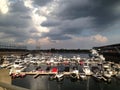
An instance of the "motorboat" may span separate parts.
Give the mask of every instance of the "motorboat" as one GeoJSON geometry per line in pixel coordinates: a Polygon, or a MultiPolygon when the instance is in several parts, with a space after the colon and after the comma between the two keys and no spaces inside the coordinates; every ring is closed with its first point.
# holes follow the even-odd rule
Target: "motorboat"
{"type": "Polygon", "coordinates": [[[57,73],[55,77],[57,82],[63,81],[64,79],[64,74],[62,73],[57,73]]]}
{"type": "Polygon", "coordinates": [[[104,71],[103,74],[103,76],[107,78],[111,78],[113,74],[112,75],[112,71],[104,71]]]}
{"type": "Polygon", "coordinates": [[[80,76],[79,76],[81,80],[86,80],[87,78],[86,74],[84,73],[80,73],[80,76]]]}
{"type": "Polygon", "coordinates": [[[89,66],[87,65],[85,66],[83,66],[83,72],[87,75],[91,75],[92,73],[89,66]]]}
{"type": "Polygon", "coordinates": [[[73,70],[70,75],[70,79],[72,80],[76,80],[80,79],[79,74],[79,70],[78,69],[74,67],[73,70]]]}
{"type": "Polygon", "coordinates": [[[104,80],[104,77],[101,75],[103,74],[97,73],[92,75],[95,80],[100,82],[100,81],[104,80]]]}
{"type": "Polygon", "coordinates": [[[21,59],[17,59],[14,61],[13,68],[22,68],[23,66],[23,61],[21,59]]]}

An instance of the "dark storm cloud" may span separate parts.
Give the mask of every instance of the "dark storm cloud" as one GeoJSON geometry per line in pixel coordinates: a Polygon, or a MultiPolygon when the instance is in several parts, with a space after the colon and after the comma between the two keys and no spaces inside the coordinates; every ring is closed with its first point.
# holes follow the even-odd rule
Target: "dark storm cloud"
{"type": "MultiPolygon", "coordinates": [[[[113,24],[113,22],[114,22],[118,19],[120,18],[120,17],[116,17],[114,14],[113,7],[114,9],[115,5],[119,3],[120,5],[120,0],[108,0],[110,1],[104,0],[99,0],[99,3],[96,5],[98,5],[95,9],[94,7],[90,14],[92,16],[96,18],[96,24],[97,26],[101,26],[102,25],[104,27],[110,25],[108,24],[113,24]]],[[[94,2],[96,1],[94,0],[93,0],[94,2]]]]}
{"type": "Polygon", "coordinates": [[[91,6],[89,0],[61,0],[60,2],[60,6],[59,4],[60,8],[58,8],[58,11],[57,9],[55,13],[59,18],[64,19],[69,19],[67,20],[71,19],[74,19],[82,17],[84,17],[89,16],[86,14],[90,12],[87,10],[91,8],[88,8],[91,6]]]}
{"type": "Polygon", "coordinates": [[[18,2],[11,4],[10,8],[10,12],[13,13],[20,13],[18,14],[22,13],[20,14],[24,13],[28,13],[30,9],[24,6],[24,2],[20,1],[16,1],[18,2]]]}
{"type": "Polygon", "coordinates": [[[92,27],[92,20],[94,20],[94,19],[90,17],[86,17],[84,18],[80,18],[73,20],[68,20],[63,23],[60,27],[59,29],[62,30],[62,34],[70,34],[75,35],[79,34],[84,30],[92,27]]]}
{"type": "Polygon", "coordinates": [[[52,40],[66,40],[71,39],[71,37],[61,33],[55,33],[49,32],[51,33],[47,34],[46,33],[42,36],[47,37],[48,37],[52,40]]]}
{"type": "Polygon", "coordinates": [[[25,16],[20,16],[21,19],[31,19],[31,16],[27,15],[23,15],[25,16]]]}
{"type": "Polygon", "coordinates": [[[45,21],[41,24],[44,28],[44,26],[47,27],[53,27],[57,26],[61,24],[61,21],[57,20],[53,20],[52,19],[45,21]]]}
{"type": "Polygon", "coordinates": [[[48,17],[47,21],[44,22],[40,25],[47,27],[53,26],[52,27],[50,33],[51,31],[51,33],[58,30],[60,31],[59,36],[57,33],[57,35],[53,33],[53,35],[49,35],[48,33],[48,37],[50,37],[52,39],[57,38],[55,39],[61,40],[65,39],[69,39],[71,38],[62,37],[66,34],[77,36],[81,36],[83,33],[87,32],[87,29],[90,33],[88,34],[95,34],[99,32],[103,32],[110,26],[115,22],[120,19],[120,16],[114,14],[114,9],[116,5],[120,5],[120,0],[60,0],[59,3],[59,7],[55,9],[55,11],[50,14],[56,16],[60,24],[58,24],[55,22],[54,21],[54,17],[52,22],[52,17],[48,17]]]}
{"type": "MultiPolygon", "coordinates": [[[[56,26],[52,27],[50,31],[48,34],[47,34],[45,35],[51,38],[52,39],[56,38],[54,39],[59,40],[63,40],[70,39],[72,38],[68,35],[80,36],[81,34],[81,32],[82,34],[84,30],[91,29],[93,26],[91,22],[95,19],[90,17],[84,17],[86,18],[81,18],[73,20],[64,20],[66,21],[63,20],[60,25],[59,23],[58,26],[54,25],[56,26]],[[53,35],[49,34],[50,33],[53,33],[51,34],[53,35]]],[[[47,27],[49,24],[48,22],[48,25],[46,24],[47,27]]]]}
{"type": "Polygon", "coordinates": [[[25,20],[23,17],[16,15],[10,15],[2,16],[1,14],[0,19],[0,26],[5,27],[10,27],[23,28],[27,27],[29,24],[29,20],[30,22],[29,18],[28,21],[25,17],[25,20]]]}
{"type": "Polygon", "coordinates": [[[119,17],[114,16],[113,11],[114,10],[112,10],[115,5],[119,3],[120,3],[120,0],[84,0],[87,2],[82,2],[84,1],[82,0],[74,0],[74,3],[73,0],[69,0],[69,2],[68,2],[65,0],[62,2],[61,3],[61,4],[65,4],[66,6],[62,8],[62,6],[60,12],[57,13],[58,17],[62,18],[63,19],[76,19],[81,17],[85,17],[89,16],[97,18],[96,19],[95,21],[97,25],[104,25],[104,26],[117,19],[119,17]],[[83,3],[83,6],[82,4],[83,3]]]}
{"type": "Polygon", "coordinates": [[[54,0],[33,0],[34,4],[36,5],[43,6],[49,3],[50,2],[54,0]]]}
{"type": "Polygon", "coordinates": [[[34,28],[32,28],[28,31],[31,33],[40,33],[34,28]]]}
{"type": "Polygon", "coordinates": [[[30,15],[29,17],[29,14],[30,10],[24,6],[24,5],[23,1],[17,1],[17,2],[10,4],[9,8],[9,12],[5,14],[1,14],[0,17],[0,35],[2,32],[2,38],[1,36],[0,40],[7,38],[8,41],[12,39],[16,40],[16,42],[22,42],[30,38],[30,34],[31,34],[28,28],[33,25],[32,24],[31,22],[32,22],[30,15]]]}
{"type": "Polygon", "coordinates": [[[4,15],[0,15],[0,26],[5,27],[12,27],[23,28],[27,27],[30,23],[29,24],[31,17],[29,16],[29,12],[30,10],[23,5],[25,4],[21,1],[17,1],[19,2],[13,3],[9,6],[9,10],[8,14],[4,15]]]}
{"type": "Polygon", "coordinates": [[[9,29],[4,27],[0,27],[0,32],[3,33],[4,33],[3,39],[4,38],[8,37],[13,38],[17,38],[17,40],[21,39],[19,40],[24,40],[26,38],[30,37],[29,34],[29,32],[28,31],[23,29],[18,29],[18,27],[16,31],[16,28],[9,28],[9,29]]]}

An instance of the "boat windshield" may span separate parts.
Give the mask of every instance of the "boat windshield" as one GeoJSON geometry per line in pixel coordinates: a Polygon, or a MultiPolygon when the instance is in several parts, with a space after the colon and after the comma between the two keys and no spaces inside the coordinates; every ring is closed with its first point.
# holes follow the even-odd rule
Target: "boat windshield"
{"type": "Polygon", "coordinates": [[[19,64],[19,62],[15,62],[15,64],[19,64]]]}

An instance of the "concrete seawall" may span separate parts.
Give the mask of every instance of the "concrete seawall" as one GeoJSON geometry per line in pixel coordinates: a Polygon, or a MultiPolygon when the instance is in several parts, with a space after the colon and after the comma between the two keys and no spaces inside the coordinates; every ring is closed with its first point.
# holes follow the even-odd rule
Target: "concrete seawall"
{"type": "MultiPolygon", "coordinates": [[[[7,84],[11,84],[12,81],[10,76],[9,75],[9,70],[7,69],[0,69],[0,82],[7,83],[7,84]]],[[[4,89],[0,87],[0,90],[4,90],[4,89]]]]}

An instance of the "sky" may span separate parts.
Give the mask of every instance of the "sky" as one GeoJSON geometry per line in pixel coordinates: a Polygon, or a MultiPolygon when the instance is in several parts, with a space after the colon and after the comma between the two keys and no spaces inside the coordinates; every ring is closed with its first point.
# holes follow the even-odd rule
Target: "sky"
{"type": "Polygon", "coordinates": [[[55,48],[59,49],[63,48],[70,49],[89,49],[95,46],[101,46],[119,43],[120,35],[120,4],[120,0],[0,0],[0,42],[4,42],[20,44],[21,45],[27,45],[29,49],[35,49],[36,46],[40,46],[41,49],[46,49],[55,48]]]}

